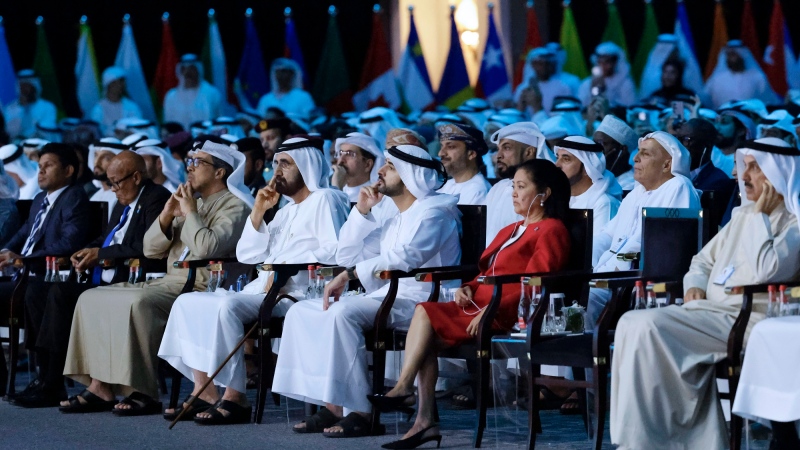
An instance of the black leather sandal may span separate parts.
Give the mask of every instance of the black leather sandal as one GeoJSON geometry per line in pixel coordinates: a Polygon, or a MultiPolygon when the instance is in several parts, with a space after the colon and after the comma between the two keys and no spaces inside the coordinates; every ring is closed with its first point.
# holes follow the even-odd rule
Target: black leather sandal
{"type": "Polygon", "coordinates": [[[297,433],[322,433],[325,428],[331,427],[343,419],[338,417],[325,407],[321,407],[314,415],[308,417],[300,423],[305,425],[305,427],[299,427],[293,426],[292,430],[297,433]]]}
{"type": "Polygon", "coordinates": [[[353,412],[331,426],[338,426],[342,428],[342,432],[323,432],[323,436],[331,438],[345,438],[360,437],[385,434],[385,426],[380,424],[376,433],[372,434],[372,423],[361,415],[357,413],[353,412]]]}
{"type": "Polygon", "coordinates": [[[250,423],[252,412],[252,406],[243,406],[231,401],[225,400],[221,400],[204,412],[212,416],[207,418],[194,417],[194,422],[201,425],[222,425],[250,423]],[[227,415],[219,410],[225,410],[227,415]]]}
{"type": "Polygon", "coordinates": [[[150,415],[162,413],[163,409],[162,403],[157,401],[150,397],[139,392],[134,392],[118,403],[120,404],[130,405],[132,407],[127,409],[122,409],[114,407],[112,411],[115,415],[127,417],[135,416],[150,415]]]}
{"type": "Polygon", "coordinates": [[[59,409],[62,413],[83,413],[106,412],[112,410],[117,402],[116,400],[107,401],[94,394],[87,389],[86,389],[79,394],[68,398],[69,406],[60,406],[59,409]],[[78,397],[82,398],[85,402],[81,402],[78,397]]]}
{"type": "Polygon", "coordinates": [[[201,399],[197,398],[190,394],[183,402],[180,407],[175,408],[172,413],[163,412],[164,419],[168,421],[172,421],[186,408],[182,405],[189,403],[194,397],[194,400],[190,406],[188,411],[182,415],[180,421],[189,421],[193,419],[195,414],[206,411],[213,406],[213,405],[201,399]]]}

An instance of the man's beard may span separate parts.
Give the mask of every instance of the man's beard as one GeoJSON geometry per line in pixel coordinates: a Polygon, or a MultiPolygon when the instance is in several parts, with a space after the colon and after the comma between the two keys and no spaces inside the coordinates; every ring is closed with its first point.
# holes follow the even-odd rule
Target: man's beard
{"type": "Polygon", "coordinates": [[[400,196],[403,192],[403,187],[404,187],[402,183],[398,183],[395,185],[389,186],[391,185],[386,184],[385,180],[381,179],[382,183],[378,188],[378,192],[386,196],[391,197],[400,196]]]}
{"type": "Polygon", "coordinates": [[[93,172],[92,175],[92,179],[97,181],[104,182],[108,182],[108,177],[107,173],[101,173],[93,172]]]}
{"type": "Polygon", "coordinates": [[[302,180],[296,180],[290,183],[289,181],[282,177],[277,179],[275,188],[278,193],[286,196],[290,197],[296,194],[305,186],[302,180]]]}
{"type": "Polygon", "coordinates": [[[506,166],[506,169],[500,169],[499,166],[496,170],[497,174],[499,178],[504,179],[512,178],[517,169],[517,166],[506,166]]]}

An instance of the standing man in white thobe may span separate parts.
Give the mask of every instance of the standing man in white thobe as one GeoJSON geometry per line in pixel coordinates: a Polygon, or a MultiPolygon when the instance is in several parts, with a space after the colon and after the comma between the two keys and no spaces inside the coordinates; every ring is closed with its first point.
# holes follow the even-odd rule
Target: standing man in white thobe
{"type": "Polygon", "coordinates": [[[336,163],[332,165],[333,176],[331,181],[332,187],[342,190],[348,197],[350,202],[356,202],[362,187],[370,186],[378,181],[378,172],[384,163],[383,152],[379,150],[378,143],[373,137],[357,132],[351,132],[345,137],[336,139],[334,146],[336,159],[336,163]]]}
{"type": "Polygon", "coordinates": [[[101,131],[104,136],[113,136],[115,131],[114,126],[118,120],[126,118],[142,118],[141,110],[138,105],[127,97],[126,82],[125,78],[126,74],[125,70],[119,67],[111,66],[104,70],[102,76],[102,82],[104,93],[104,97],[86,114],[87,118],[100,124],[101,131]]]}
{"type": "Polygon", "coordinates": [[[189,129],[192,123],[200,121],[211,120],[221,115],[222,95],[217,88],[204,80],[202,63],[195,54],[184,54],[177,66],[176,72],[179,82],[178,86],[169,90],[164,98],[164,122],[179,122],[185,129],[189,129]]]}
{"type": "MultiPolygon", "coordinates": [[[[443,180],[444,172],[439,162],[435,161],[421,148],[409,145],[389,148],[385,154],[387,162],[379,172],[379,181],[376,186],[363,188],[359,200],[341,231],[336,261],[348,268],[327,285],[322,299],[299,302],[290,309],[286,316],[272,391],[289,397],[327,406],[306,421],[293,427],[296,432],[322,432],[331,437],[363,436],[370,433],[370,405],[366,396],[372,392],[363,330],[371,328],[378,310],[390,286],[374,277],[375,272],[385,270],[402,270],[458,264],[460,257],[459,231],[460,217],[454,196],[435,194],[443,180]],[[399,213],[385,221],[377,221],[371,210],[386,195],[397,205],[399,213]],[[367,293],[353,296],[340,296],[348,281],[359,279],[367,293]],[[330,296],[339,301],[329,302],[330,296]]],[[[390,319],[391,326],[401,326],[410,322],[416,304],[429,298],[430,284],[403,279],[400,284],[390,319]]]]}
{"type": "MultiPolygon", "coordinates": [[[[621,200],[622,190],[611,172],[606,170],[606,164],[602,146],[583,136],[569,136],[554,147],[558,158],[556,164],[567,176],[570,182],[571,189],[570,208],[575,209],[591,209],[593,213],[593,234],[598,235],[616,214],[621,200]]],[[[601,251],[593,251],[592,260],[593,265],[597,264],[601,251]]]]}
{"type": "Polygon", "coordinates": [[[260,99],[256,109],[260,117],[267,117],[267,109],[272,108],[278,108],[288,116],[306,121],[310,119],[312,113],[316,106],[312,97],[307,91],[303,90],[303,75],[302,70],[296,62],[287,58],[278,58],[273,61],[270,70],[271,91],[260,99]]]}
{"type": "MultiPolygon", "coordinates": [[[[647,207],[674,208],[700,208],[700,198],[689,177],[690,157],[688,150],[673,136],[665,132],[658,131],[649,134],[640,139],[639,150],[634,160],[634,177],[638,183],[632,192],[622,200],[617,214],[606,226],[601,233],[594,235],[593,246],[593,254],[601,254],[593,272],[609,272],[630,270],[631,262],[617,260],[617,253],[640,252],[642,232],[641,209],[647,207]]],[[[591,288],[590,292],[587,313],[586,330],[593,330],[595,323],[611,295],[608,289],[591,288]]]]}
{"type": "MultiPolygon", "coordinates": [[[[734,211],[732,219],[693,259],[688,272],[683,279],[685,305],[648,310],[631,311],[622,316],[617,326],[612,371],[610,429],[612,443],[623,449],[649,448],[654,449],[682,448],[723,449],[728,445],[727,429],[716,386],[715,364],[727,356],[727,339],[741,308],[742,296],[725,294],[726,287],[776,282],[794,279],[800,270],[800,229],[798,225],[800,181],[795,174],[800,168],[800,151],[773,137],[747,142],[737,155],[737,170],[745,204],[734,211]]],[[[755,301],[748,325],[748,330],[766,315],[763,295],[755,301]]]]}
{"type": "Polygon", "coordinates": [[[511,199],[513,187],[511,179],[516,171],[516,167],[526,161],[552,153],[545,142],[545,137],[533,122],[519,122],[502,128],[494,133],[491,138],[491,142],[497,145],[497,153],[496,172],[500,180],[490,189],[486,196],[487,214],[486,245],[490,244],[498,232],[507,225],[522,220],[522,216],[515,213],[511,199]]]}
{"type": "Polygon", "coordinates": [[[638,150],[638,137],[634,130],[626,123],[613,115],[608,114],[603,119],[593,136],[595,142],[603,146],[605,159],[607,164],[606,168],[614,175],[622,189],[626,191],[631,191],[635,188],[634,171],[630,163],[631,153],[638,150]]]}
{"type": "MultiPolygon", "coordinates": [[[[328,187],[321,139],[292,138],[283,143],[275,156],[275,175],[269,184],[258,192],[254,206],[237,245],[237,259],[244,263],[309,263],[334,264],[339,231],[347,216],[349,204],[343,193],[328,187]],[[291,198],[292,202],[280,209],[269,224],[264,223],[264,213],[276,204],[281,195],[291,198]]],[[[206,413],[195,415],[211,408],[221,398],[216,388],[212,386],[201,392],[200,388],[245,334],[244,325],[257,319],[258,312],[270,284],[272,273],[262,272],[238,294],[222,289],[212,292],[197,292],[181,295],[172,307],[158,355],[195,383],[192,396],[198,397],[185,416],[207,424],[223,424],[249,422],[251,409],[245,394],[246,374],[243,350],[239,350],[215,378],[215,383],[226,387],[221,403],[206,413]]],[[[309,274],[302,270],[284,286],[283,291],[297,298],[305,298],[304,284],[309,274]]],[[[281,316],[292,302],[283,299],[272,313],[281,316]]],[[[173,419],[181,411],[167,409],[164,416],[173,419]]]]}
{"type": "Polygon", "coordinates": [[[713,108],[718,108],[727,102],[734,100],[758,99],[766,104],[776,103],[779,99],[771,87],[764,73],[758,63],[749,50],[740,40],[731,40],[719,54],[717,65],[705,84],[705,93],[708,97],[713,108]]]}
{"type": "Polygon", "coordinates": [[[525,102],[518,108],[532,116],[542,109],[547,115],[553,106],[554,100],[557,96],[571,96],[575,94],[568,84],[557,76],[557,56],[553,51],[545,47],[540,47],[531,50],[527,55],[525,73],[528,77],[519,85],[514,93],[514,101],[518,103],[526,97],[525,102]],[[538,102],[534,101],[538,107],[534,106],[530,100],[538,95],[538,102]],[[531,107],[532,111],[527,110],[531,107]]]}
{"type": "Polygon", "coordinates": [[[449,194],[458,197],[458,204],[465,205],[480,205],[485,204],[485,198],[491,186],[479,170],[483,162],[482,158],[488,151],[488,147],[480,130],[470,126],[445,123],[438,126],[438,131],[440,143],[439,157],[450,179],[437,192],[441,194],[449,194]]]}
{"type": "Polygon", "coordinates": [[[36,131],[35,127],[37,123],[55,124],[57,112],[54,104],[40,97],[42,89],[40,80],[35,72],[31,69],[23,69],[16,73],[19,97],[4,108],[3,115],[5,119],[6,130],[11,141],[33,137],[36,131]]]}

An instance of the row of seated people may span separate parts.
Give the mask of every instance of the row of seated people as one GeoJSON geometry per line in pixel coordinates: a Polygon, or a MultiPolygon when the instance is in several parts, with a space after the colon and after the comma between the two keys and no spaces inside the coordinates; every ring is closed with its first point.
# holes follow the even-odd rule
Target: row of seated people
{"type": "MultiPolygon", "coordinates": [[[[179,295],[186,280],[186,270],[173,268],[173,261],[236,257],[243,263],[317,262],[348,267],[325,287],[323,298],[279,305],[286,317],[272,391],[327,407],[294,428],[297,432],[322,432],[329,437],[356,436],[375,432],[369,418],[375,404],[381,410],[405,408],[413,401],[413,381],[419,376],[420,411],[402,446],[439,436],[433,406],[437,350],[471,339],[492,292],[470,282],[458,289],[454,303],[416,305],[427,298],[427,285],[401,281],[391,320],[395,325],[410,324],[406,361],[397,386],[386,395],[371,395],[363,330],[369,328],[389,286],[371,276],[377,271],[458,265],[460,258],[457,197],[435,193],[443,181],[444,169],[422,148],[408,144],[414,135],[399,133],[406,143],[387,147],[376,185],[362,187],[352,210],[343,192],[330,189],[320,140],[309,137],[285,140],[275,157],[275,178],[253,198],[243,184],[244,156],[227,146],[207,141],[190,154],[187,182],[170,195],[143,178],[143,160],[132,152],[121,152],[110,163],[107,174],[120,202],[110,222],[115,225],[100,245],[81,250],[57,248],[53,244],[85,242],[84,196],[69,183],[76,164],[56,145],[43,149],[39,182],[44,193],[35,199],[30,218],[0,254],[1,267],[18,258],[70,253],[77,272],[92,269],[101,277],[92,284],[73,288],[30,284],[26,297],[26,346],[37,353],[40,381],[14,399],[21,406],[59,406],[63,412],[113,411],[120,416],[159,413],[157,371],[159,356],[195,382],[186,417],[207,425],[250,421],[251,408],[244,394],[246,377],[242,352],[238,352],[213,381],[227,387],[221,396],[214,387],[201,390],[207,378],[244,336],[244,324],[254,321],[273,277],[266,271],[237,294],[221,289],[205,293],[208,275],[199,270],[193,293],[179,295]],[[123,255],[169,260],[165,278],[136,284],[119,283],[121,274],[94,269],[98,259],[123,255]],[[80,395],[65,400],[62,374],[88,386],[80,395]],[[359,280],[367,294],[341,296],[350,280],[359,280]],[[291,200],[267,224],[263,217],[283,196],[291,200]]],[[[686,285],[689,307],[674,314],[691,315],[675,322],[675,334],[696,321],[730,321],[731,298],[723,295],[720,271],[741,284],[791,277],[798,270],[797,249],[796,201],[784,201],[794,185],[779,158],[797,159],[797,150],[769,137],[742,148],[740,175],[749,205],[740,208],[732,221],[693,263],[686,285]],[[748,246],[732,244],[748,232],[748,246]]],[[[571,244],[563,222],[571,200],[571,179],[553,164],[535,156],[543,145],[534,127],[515,124],[497,132],[499,149],[508,154],[504,168],[513,178],[499,187],[508,193],[496,203],[520,215],[495,233],[479,264],[482,275],[562,270],[571,244]]],[[[594,236],[595,272],[630,269],[613,255],[637,250],[641,238],[640,211],[642,207],[698,208],[700,199],[688,177],[691,155],[678,139],[661,131],[641,139],[635,169],[636,189],[621,202],[618,214],[594,236]]],[[[636,417],[616,422],[612,401],[612,439],[634,448],[658,421],[658,411],[637,392],[616,389],[612,399],[629,402],[622,411],[636,417]]],[[[506,289],[495,327],[508,330],[515,321],[519,290],[506,289]]],[[[637,320],[637,312],[629,320],[659,339],[676,340],[658,320],[671,320],[667,315],[637,320]]],[[[565,139],[556,148],[576,154],[601,152],[602,146],[578,137],[565,139]]],[[[684,346],[658,361],[664,368],[665,385],[680,376],[674,359],[689,358],[684,346]]],[[[713,415],[693,415],[694,427],[713,437],[719,431],[713,415]]],[[[615,379],[643,377],[634,357],[631,368],[615,362],[615,379]]],[[[595,319],[609,295],[599,290],[590,297],[589,316],[595,319]]],[[[284,292],[302,298],[296,291],[306,274],[302,273],[284,285],[284,292]]],[[[450,140],[474,141],[470,134],[455,129],[450,140]]],[[[673,424],[657,423],[658,429],[676,433],[673,424]]],[[[707,387],[685,387],[688,396],[707,387]]],[[[629,340],[634,347],[648,342],[645,338],[629,340]]],[[[167,409],[164,417],[174,418],[180,411],[167,409]]],[[[0,295],[8,299],[8,283],[0,295]]]]}

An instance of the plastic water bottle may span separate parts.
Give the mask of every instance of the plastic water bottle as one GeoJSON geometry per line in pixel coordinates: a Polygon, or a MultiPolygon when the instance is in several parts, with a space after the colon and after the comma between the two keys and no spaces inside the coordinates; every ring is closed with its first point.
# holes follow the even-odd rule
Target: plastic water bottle
{"type": "Polygon", "coordinates": [[[248,278],[246,274],[241,274],[237,279],[236,288],[236,292],[241,292],[242,290],[249,282],[248,278]]]}
{"type": "Polygon", "coordinates": [[[776,292],[776,285],[768,285],[768,295],[769,299],[766,316],[768,318],[778,317],[780,314],[780,304],[777,297],[776,292]]]}
{"type": "Polygon", "coordinates": [[[46,257],[46,270],[44,278],[45,283],[46,282],[52,282],[53,278],[53,267],[52,260],[56,258],[52,257],[48,257],[50,256],[46,257]]]}
{"type": "Polygon", "coordinates": [[[52,257],[51,263],[52,265],[52,275],[51,282],[56,283],[60,283],[61,281],[60,273],[58,264],[57,257],[52,257]]]}
{"type": "MultiPolygon", "coordinates": [[[[647,299],[646,308],[648,309],[655,308],[657,307],[656,298],[656,294],[652,289],[652,287],[651,288],[650,290],[646,290],[646,295],[647,299]]],[[[647,285],[649,286],[653,286],[653,282],[648,282],[647,285]]]]}
{"type": "Polygon", "coordinates": [[[633,290],[633,301],[635,310],[646,309],[645,299],[644,286],[643,282],[640,280],[635,282],[635,286],[633,290]]]}
{"type": "Polygon", "coordinates": [[[135,284],[137,281],[137,275],[138,275],[136,267],[131,266],[129,269],[129,276],[128,283],[131,284],[135,284]]]}
{"type": "Polygon", "coordinates": [[[324,293],[325,282],[324,277],[320,272],[320,270],[321,266],[317,266],[316,270],[317,276],[316,287],[316,291],[317,297],[322,297],[324,293]]]}
{"type": "Polygon", "coordinates": [[[781,285],[779,288],[780,310],[780,315],[781,317],[793,315],[793,310],[792,305],[789,304],[789,298],[786,294],[787,285],[781,285]]]}
{"type": "Polygon", "coordinates": [[[315,265],[307,265],[308,279],[308,283],[306,289],[306,299],[316,298],[316,282],[315,265]]]}
{"type": "MultiPolygon", "coordinates": [[[[206,291],[209,292],[214,292],[216,288],[219,283],[219,278],[218,274],[216,270],[211,270],[208,282],[206,291]]],[[[210,261],[211,266],[212,265],[216,263],[213,261],[210,261]]]]}
{"type": "Polygon", "coordinates": [[[519,331],[523,331],[527,329],[527,323],[530,317],[532,299],[527,284],[530,278],[528,277],[520,277],[520,298],[518,308],[518,322],[516,327],[519,331]]]}

